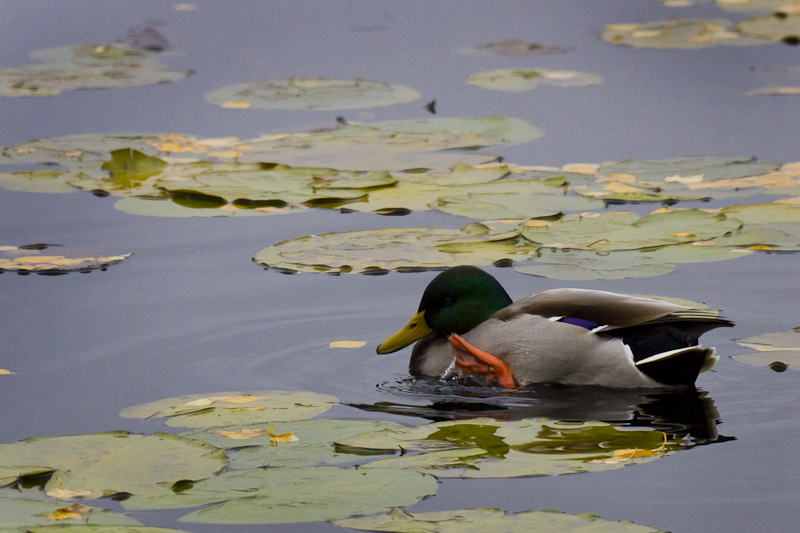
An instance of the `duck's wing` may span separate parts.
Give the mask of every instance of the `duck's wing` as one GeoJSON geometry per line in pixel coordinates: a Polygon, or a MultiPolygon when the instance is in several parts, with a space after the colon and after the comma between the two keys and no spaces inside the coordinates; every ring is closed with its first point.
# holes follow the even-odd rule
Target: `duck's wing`
{"type": "Polygon", "coordinates": [[[647,297],[633,296],[603,291],[579,289],[555,289],[532,294],[519,300],[494,314],[493,317],[506,321],[525,314],[541,316],[552,320],[573,321],[585,321],[585,324],[577,324],[591,329],[600,328],[604,331],[663,323],[676,322],[682,323],[682,329],[690,328],[694,334],[699,335],[715,327],[732,326],[733,322],[720,316],[718,311],[693,308],[647,297]]]}

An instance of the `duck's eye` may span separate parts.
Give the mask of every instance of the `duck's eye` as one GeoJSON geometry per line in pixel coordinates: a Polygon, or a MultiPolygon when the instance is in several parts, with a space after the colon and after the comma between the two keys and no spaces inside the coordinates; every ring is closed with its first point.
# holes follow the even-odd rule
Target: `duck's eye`
{"type": "Polygon", "coordinates": [[[446,297],[443,302],[444,306],[451,306],[453,303],[453,299],[449,297],[446,297]]]}

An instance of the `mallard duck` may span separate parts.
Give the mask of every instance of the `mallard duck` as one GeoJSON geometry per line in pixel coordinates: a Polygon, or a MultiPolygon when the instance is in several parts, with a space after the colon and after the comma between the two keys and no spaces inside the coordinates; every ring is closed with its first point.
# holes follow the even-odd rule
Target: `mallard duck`
{"type": "Polygon", "coordinates": [[[480,376],[479,382],[509,388],[538,383],[550,383],[628,388],[646,388],[692,386],[699,373],[712,367],[718,358],[714,349],[698,346],[698,337],[713,328],[734,326],[733,322],[719,316],[718,312],[679,305],[651,298],[582,289],[555,289],[532,294],[514,302],[496,279],[481,269],[470,266],[457,266],[442,272],[433,279],[425,290],[417,313],[405,327],[382,342],[376,350],[380,354],[395,352],[416,341],[409,361],[412,375],[443,379],[451,377],[472,378],[480,376]]]}

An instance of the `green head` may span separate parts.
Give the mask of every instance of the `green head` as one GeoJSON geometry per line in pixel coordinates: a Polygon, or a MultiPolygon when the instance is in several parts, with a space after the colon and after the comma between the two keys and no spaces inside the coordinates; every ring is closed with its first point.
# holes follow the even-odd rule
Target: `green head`
{"type": "Polygon", "coordinates": [[[423,294],[417,314],[404,328],[385,340],[377,349],[378,353],[389,353],[396,351],[433,332],[443,337],[453,333],[464,334],[486,320],[497,311],[511,304],[512,300],[500,284],[494,277],[480,269],[472,266],[459,266],[448,269],[436,276],[427,287],[423,294]]]}

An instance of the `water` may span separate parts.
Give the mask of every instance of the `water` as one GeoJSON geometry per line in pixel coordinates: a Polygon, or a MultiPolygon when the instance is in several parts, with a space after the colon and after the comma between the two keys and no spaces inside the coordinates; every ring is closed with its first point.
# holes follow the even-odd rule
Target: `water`
{"type": "MultiPolygon", "coordinates": [[[[424,95],[414,103],[368,110],[376,120],[427,117],[423,104],[436,97],[439,116],[513,115],[544,129],[547,135],[531,144],[492,151],[515,163],[548,165],[690,155],[758,155],[762,160],[797,161],[798,105],[793,97],[746,97],[741,94],[761,85],[750,67],[796,65],[797,49],[781,44],[685,51],[633,50],[604,45],[595,35],[605,24],[700,16],[729,16],[708,4],[675,11],[645,0],[609,2],[372,2],[234,3],[196,2],[197,11],[179,12],[164,2],[1,2],[0,65],[25,64],[27,53],[40,48],[120,39],[130,26],[154,20],[173,45],[170,68],[193,68],[197,73],[178,83],[113,91],[78,91],[41,99],[0,99],[0,145],[67,134],[158,132],[248,138],[263,134],[331,126],[339,113],[353,120],[373,120],[355,111],[227,111],[203,102],[203,94],[223,85],[259,78],[298,76],[364,77],[414,87],[424,95]],[[492,93],[463,83],[470,73],[514,66],[561,68],[600,74],[604,84],[585,88],[540,87],[529,93],[492,93]],[[571,53],[539,58],[470,57],[452,53],[455,48],[510,38],[574,47],[571,53]]],[[[371,405],[381,402],[421,406],[457,401],[508,405],[509,400],[480,399],[408,384],[406,355],[375,356],[373,347],[408,320],[433,273],[368,276],[284,275],[263,269],[249,260],[259,249],[283,240],[316,233],[396,226],[462,226],[467,220],[431,212],[395,217],[325,211],[271,217],[173,219],[132,216],[113,209],[114,200],[83,193],[55,195],[0,191],[0,245],[56,243],[87,254],[136,254],[106,271],[53,277],[0,274],[0,366],[17,374],[3,377],[0,389],[0,441],[121,429],[147,433],[162,430],[159,422],[122,419],[116,414],[124,407],[167,397],[228,390],[309,390],[333,394],[348,404],[371,405]],[[327,348],[336,340],[364,340],[368,345],[356,350],[327,348]]],[[[579,287],[687,298],[721,308],[738,326],[710,331],[702,342],[716,346],[723,358],[713,372],[702,374],[697,384],[718,414],[717,432],[725,438],[644,465],[591,474],[504,480],[445,480],[436,495],[408,509],[413,512],[480,507],[588,512],[672,531],[794,531],[800,515],[800,465],[796,445],[800,398],[797,371],[775,372],[738,363],[727,356],[747,352],[731,340],[796,327],[799,278],[796,255],[759,254],[731,261],[682,265],[672,274],[652,278],[574,283],[579,287]]],[[[509,403],[537,416],[630,420],[647,412],[651,401],[643,396],[584,397],[576,391],[541,391],[509,403]]],[[[513,298],[564,284],[491,267],[513,298]]],[[[376,417],[418,424],[432,413],[419,407],[396,414],[340,405],[325,416],[376,417]]],[[[223,528],[174,522],[183,512],[133,513],[143,523],[205,533],[223,528]]],[[[322,523],[280,526],[281,531],[333,531],[335,526],[322,523]]]]}

